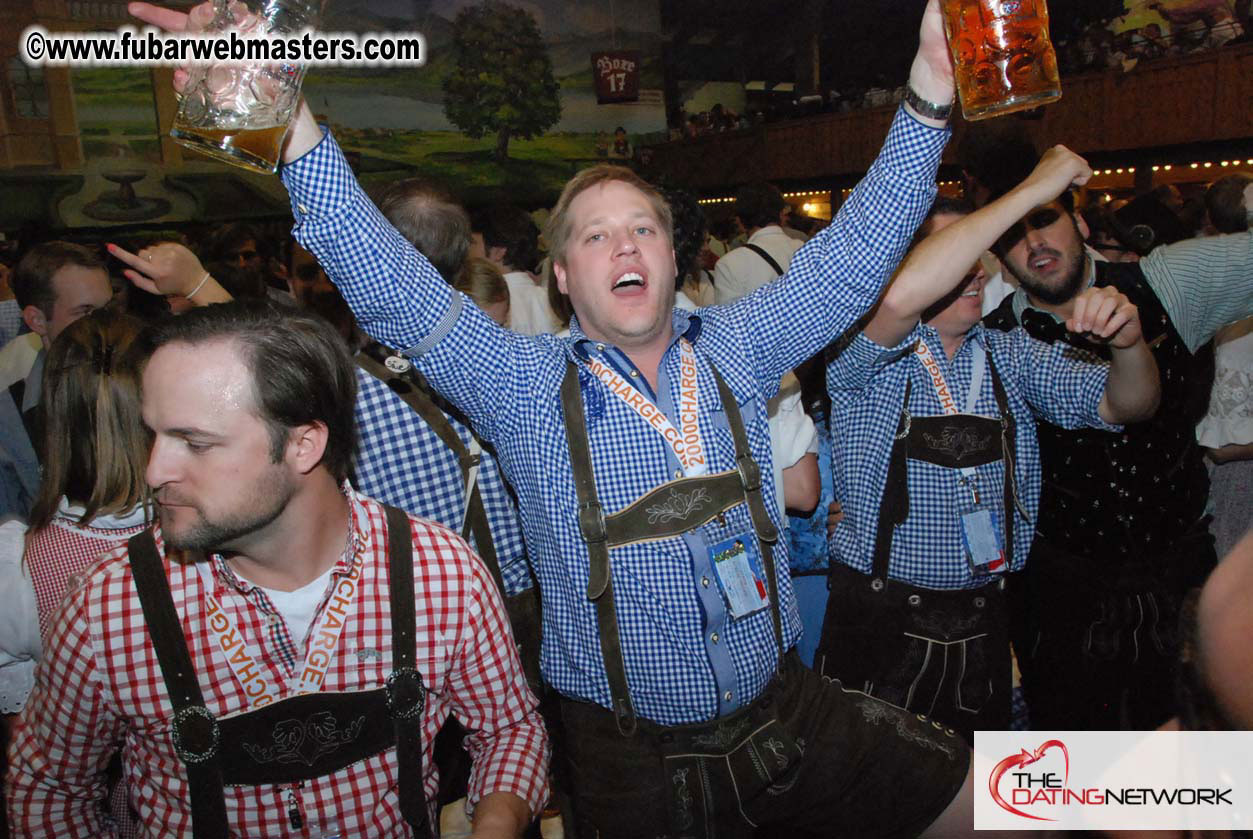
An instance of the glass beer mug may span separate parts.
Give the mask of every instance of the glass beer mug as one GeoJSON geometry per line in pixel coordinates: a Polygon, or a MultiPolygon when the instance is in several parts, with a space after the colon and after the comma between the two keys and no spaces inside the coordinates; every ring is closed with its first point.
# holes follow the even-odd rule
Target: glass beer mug
{"type": "Polygon", "coordinates": [[[1031,108],[1058,100],[1061,92],[1056,55],[1048,35],[1048,13],[1045,0],[942,0],[946,31],[953,59],[958,91],[966,120],[977,120],[1031,108]]]}
{"type": "MultiPolygon", "coordinates": [[[[223,161],[268,174],[276,171],[288,125],[298,103],[305,67],[288,62],[247,63],[228,62],[191,67],[170,135],[183,145],[223,161]]],[[[318,27],[327,0],[213,0],[214,18],[202,31],[207,34],[234,31],[242,35],[283,36],[318,27]]]]}

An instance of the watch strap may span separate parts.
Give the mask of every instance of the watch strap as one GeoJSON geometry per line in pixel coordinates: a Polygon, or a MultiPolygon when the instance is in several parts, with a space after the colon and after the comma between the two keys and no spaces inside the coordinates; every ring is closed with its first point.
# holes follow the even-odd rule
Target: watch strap
{"type": "Polygon", "coordinates": [[[904,101],[920,115],[927,118],[941,120],[948,119],[952,111],[952,103],[942,105],[923,99],[914,89],[911,84],[907,84],[905,90],[904,101]]]}

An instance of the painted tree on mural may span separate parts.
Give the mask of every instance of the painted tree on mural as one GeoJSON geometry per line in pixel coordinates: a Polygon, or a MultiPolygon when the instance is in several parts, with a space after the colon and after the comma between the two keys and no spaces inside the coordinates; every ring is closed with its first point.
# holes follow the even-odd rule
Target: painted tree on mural
{"type": "Polygon", "coordinates": [[[528,11],[499,2],[489,2],[460,10],[454,22],[453,46],[455,66],[443,81],[445,115],[472,140],[494,133],[497,140],[494,156],[499,160],[507,159],[510,138],[531,139],[557,123],[561,115],[561,106],[548,52],[535,19],[528,11]]]}

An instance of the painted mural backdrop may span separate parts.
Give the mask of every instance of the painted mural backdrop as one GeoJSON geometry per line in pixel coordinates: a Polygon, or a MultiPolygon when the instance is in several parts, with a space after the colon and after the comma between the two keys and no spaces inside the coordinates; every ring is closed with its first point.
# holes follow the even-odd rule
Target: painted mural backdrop
{"type": "MultiPolygon", "coordinates": [[[[316,115],[332,125],[340,142],[359,165],[363,182],[395,177],[398,169],[441,179],[471,204],[504,198],[519,203],[538,203],[551,199],[574,170],[616,154],[614,129],[624,128],[633,149],[639,140],[664,131],[665,117],[661,96],[660,29],[657,0],[511,0],[507,3],[454,0],[329,0],[325,31],[420,31],[426,38],[429,59],[423,68],[316,68],[307,74],[304,91],[316,115]],[[638,52],[638,101],[598,105],[591,54],[618,50],[638,52]]],[[[157,133],[148,71],[111,68],[74,71],[76,106],[87,158],[127,156],[156,161],[157,133]]]]}

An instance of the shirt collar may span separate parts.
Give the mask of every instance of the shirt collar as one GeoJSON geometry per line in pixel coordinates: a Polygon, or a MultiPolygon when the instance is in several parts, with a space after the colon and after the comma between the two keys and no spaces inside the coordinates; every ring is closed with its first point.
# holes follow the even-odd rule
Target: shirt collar
{"type": "MultiPolygon", "coordinates": [[[[1062,319],[1053,312],[1037,309],[1031,305],[1026,292],[1020,285],[1014,292],[1011,299],[1012,310],[1016,321],[1021,325],[1024,312],[1030,307],[1051,317],[1059,323],[1062,319]]],[[[1088,254],[1085,246],[1085,276],[1084,288],[1091,287],[1095,281],[1096,275],[1095,260],[1088,254]]]]}
{"type": "Polygon", "coordinates": [[[756,243],[757,239],[777,235],[786,235],[780,226],[776,224],[771,224],[760,228],[751,235],[747,240],[748,243],[756,243]]]}
{"type": "Polygon", "coordinates": [[[71,525],[77,527],[88,527],[100,530],[122,530],[131,529],[147,522],[149,518],[147,508],[142,503],[127,511],[113,514],[98,514],[86,523],[79,524],[86,509],[81,505],[72,503],[68,498],[63,496],[59,501],[56,515],[71,525]]]}
{"type": "MultiPolygon", "coordinates": [[[[685,338],[691,343],[695,343],[702,328],[702,321],[700,315],[676,307],[672,312],[672,334],[667,349],[675,344],[679,338],[685,338]]],[[[614,346],[595,341],[583,333],[577,319],[577,315],[572,315],[569,326],[572,352],[583,361],[588,360],[593,350],[600,351],[602,347],[614,346]]]]}
{"type": "MultiPolygon", "coordinates": [[[[345,542],[345,549],[330,570],[333,578],[349,575],[356,558],[360,555],[364,563],[367,558],[364,553],[373,548],[368,512],[362,502],[363,496],[352,488],[346,480],[340,486],[341,491],[349,501],[349,533],[345,542]]],[[[217,575],[222,582],[235,588],[246,595],[258,586],[238,576],[230,567],[221,554],[211,554],[210,560],[217,575]]]]}
{"type": "MultiPolygon", "coordinates": [[[[986,330],[981,321],[975,323],[967,332],[953,360],[954,362],[972,343],[982,345],[986,350],[988,339],[986,330]]],[[[928,323],[919,323],[917,333],[920,339],[925,341],[934,354],[937,350],[943,355],[943,342],[937,330],[928,323]]]]}

